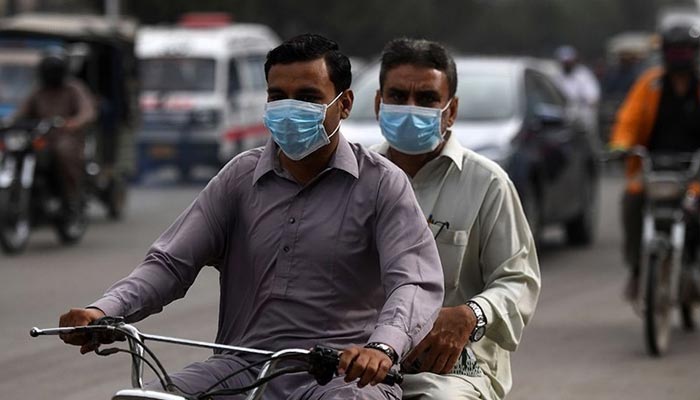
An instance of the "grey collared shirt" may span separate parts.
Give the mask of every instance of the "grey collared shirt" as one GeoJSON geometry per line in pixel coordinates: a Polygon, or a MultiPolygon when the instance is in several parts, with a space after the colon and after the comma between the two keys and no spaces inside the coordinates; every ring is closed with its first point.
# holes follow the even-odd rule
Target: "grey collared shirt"
{"type": "Polygon", "coordinates": [[[328,168],[303,187],[281,168],[276,147],[271,141],[263,148],[252,150],[232,159],[153,245],[144,262],[126,278],[118,282],[99,300],[91,305],[110,315],[123,315],[130,321],[136,321],[161,310],[166,304],[184,296],[203,266],[215,265],[220,272],[221,294],[217,342],[274,350],[288,347],[307,348],[319,343],[339,348],[371,342],[385,342],[403,356],[428,333],[443,301],[443,275],[435,243],[405,174],[380,155],[348,142],[342,137],[328,168]]]}

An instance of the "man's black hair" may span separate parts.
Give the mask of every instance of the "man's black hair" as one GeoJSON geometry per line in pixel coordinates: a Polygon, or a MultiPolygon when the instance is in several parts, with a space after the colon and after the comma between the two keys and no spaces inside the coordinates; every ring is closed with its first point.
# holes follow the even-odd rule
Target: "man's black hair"
{"type": "Polygon", "coordinates": [[[326,64],[330,79],[333,83],[337,93],[349,89],[352,81],[351,66],[348,57],[339,51],[339,47],[337,43],[320,35],[306,33],[287,40],[269,52],[264,66],[266,79],[267,79],[270,68],[274,65],[279,64],[290,64],[296,62],[312,61],[323,57],[326,64]]]}
{"type": "Polygon", "coordinates": [[[436,69],[445,73],[448,81],[449,96],[454,98],[457,87],[457,77],[456,66],[453,58],[441,44],[426,40],[419,39],[399,38],[391,41],[385,46],[381,56],[380,79],[380,89],[382,89],[385,81],[387,72],[392,69],[402,65],[412,65],[436,69]]]}

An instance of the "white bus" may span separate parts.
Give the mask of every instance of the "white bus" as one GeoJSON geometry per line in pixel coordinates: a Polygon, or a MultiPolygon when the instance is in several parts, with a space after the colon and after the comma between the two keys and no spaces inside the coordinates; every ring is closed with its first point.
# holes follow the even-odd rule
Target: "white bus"
{"type": "Polygon", "coordinates": [[[262,116],[267,94],[264,70],[265,57],[268,51],[279,44],[279,37],[265,25],[251,24],[230,24],[210,26],[206,24],[189,24],[188,26],[166,27],[143,27],[137,35],[136,52],[140,66],[142,124],[139,137],[139,171],[143,174],[166,166],[175,167],[181,180],[213,175],[220,167],[239,152],[264,144],[269,134],[262,123],[262,116]]]}

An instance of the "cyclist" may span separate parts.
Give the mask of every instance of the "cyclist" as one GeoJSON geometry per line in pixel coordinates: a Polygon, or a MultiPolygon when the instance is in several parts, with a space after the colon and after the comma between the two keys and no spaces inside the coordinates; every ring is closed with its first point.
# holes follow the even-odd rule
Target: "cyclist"
{"type": "MultiPolygon", "coordinates": [[[[204,265],[216,265],[221,276],[220,317],[217,343],[276,350],[282,348],[309,348],[319,343],[343,350],[338,371],[340,376],[321,388],[308,373],[286,375],[269,384],[270,399],[358,398],[384,400],[400,398],[401,388],[380,384],[391,367],[429,332],[444,297],[443,277],[436,245],[406,177],[400,169],[381,156],[349,142],[339,133],[341,121],[349,116],[353,101],[350,62],[335,42],[318,35],[305,34],[288,40],[269,52],[265,66],[268,88],[268,101],[263,119],[272,136],[265,147],[244,152],[228,163],[177,220],[154,244],[143,263],[128,277],[114,284],[107,294],[86,309],[73,309],[61,317],[60,326],[82,326],[104,315],[125,317],[128,323],[144,318],[184,295],[204,265]]],[[[224,376],[254,362],[236,354],[218,354],[204,362],[191,364],[171,378],[189,393],[204,391],[224,376]]],[[[223,382],[224,389],[246,386],[254,378],[249,370],[223,382]]],[[[81,346],[82,353],[93,349],[83,336],[63,336],[66,342],[81,346]]]]}
{"type": "MultiPolygon", "coordinates": [[[[617,115],[610,142],[611,150],[622,150],[637,146],[644,146],[651,152],[673,153],[678,152],[690,152],[700,149],[700,83],[697,68],[700,32],[700,26],[676,25],[662,31],[662,46],[663,66],[653,68],[642,74],[631,89],[617,115]]],[[[636,298],[639,290],[639,272],[642,228],[643,196],[644,190],[641,179],[641,165],[639,159],[631,159],[627,161],[626,176],[627,181],[622,202],[622,216],[624,228],[624,257],[630,268],[630,274],[625,289],[625,297],[631,300],[636,298]]],[[[697,225],[692,223],[688,227],[689,243],[697,243],[697,225]]],[[[700,193],[700,184],[694,183],[689,186],[688,198],[696,198],[700,193]]]]}

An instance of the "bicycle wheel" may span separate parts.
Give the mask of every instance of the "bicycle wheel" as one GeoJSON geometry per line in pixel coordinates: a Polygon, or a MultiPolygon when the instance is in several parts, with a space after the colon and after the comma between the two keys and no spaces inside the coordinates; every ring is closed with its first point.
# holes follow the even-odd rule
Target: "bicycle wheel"
{"type": "Polygon", "coordinates": [[[650,254],[649,259],[646,287],[646,295],[644,300],[645,306],[644,314],[645,336],[647,349],[651,356],[659,356],[666,352],[670,340],[671,316],[671,311],[672,307],[671,302],[671,254],[666,252],[662,255],[658,254],[650,254]]]}

